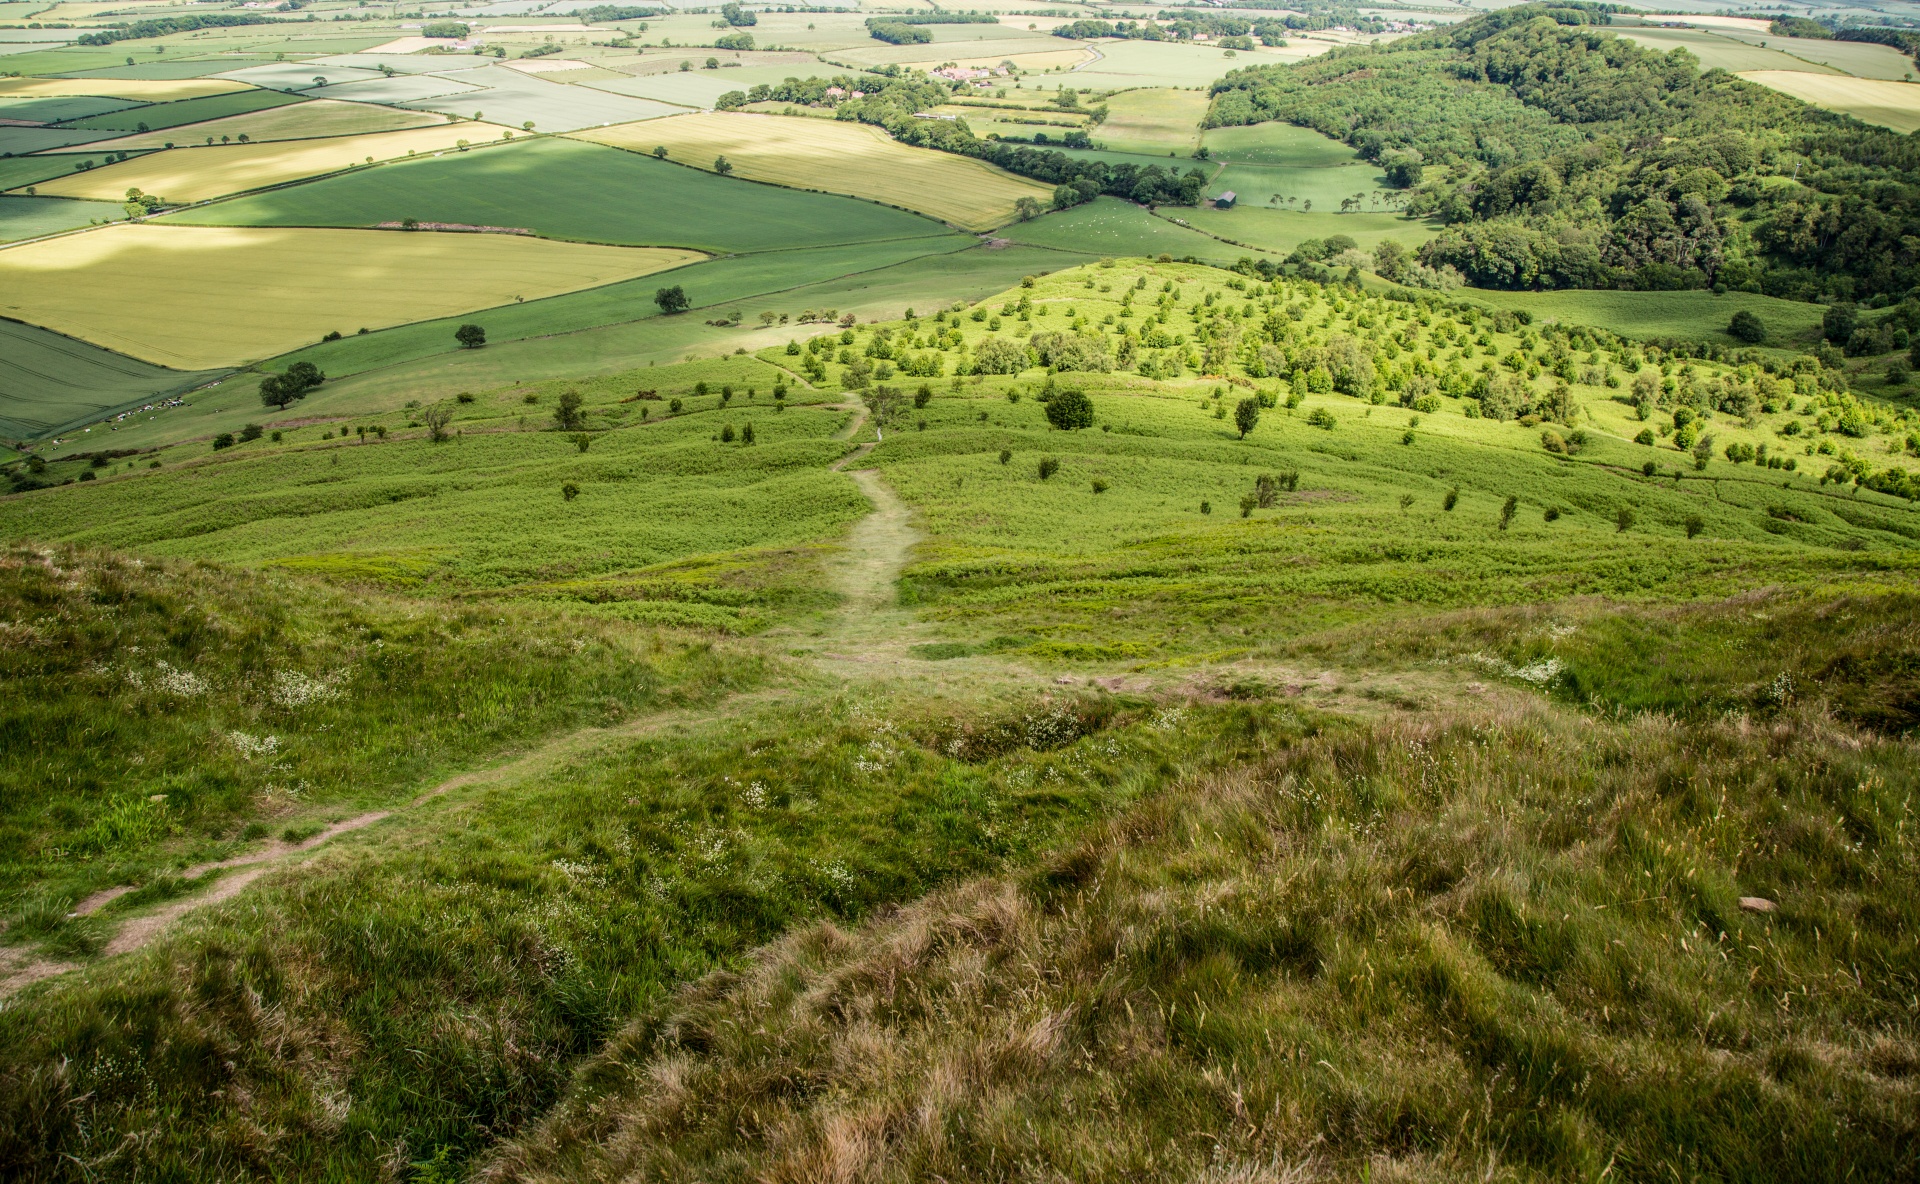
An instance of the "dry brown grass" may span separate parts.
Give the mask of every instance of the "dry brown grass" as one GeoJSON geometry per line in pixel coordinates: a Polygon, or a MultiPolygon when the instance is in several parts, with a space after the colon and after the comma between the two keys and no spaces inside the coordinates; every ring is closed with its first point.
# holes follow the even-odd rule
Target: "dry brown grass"
{"type": "Polygon", "coordinates": [[[1687,727],[1653,716],[1618,727],[1542,709],[1336,731],[1286,745],[1258,764],[1181,783],[1026,876],[975,880],[852,932],[822,924],[789,935],[736,974],[715,975],[614,1040],[547,1125],[490,1164],[489,1181],[1309,1180],[1657,1179],[1910,1179],[1920,1127],[1920,1050],[1910,996],[1916,979],[1912,750],[1807,719],[1687,727]],[[1772,916],[1740,911],[1746,893],[1780,900],[1772,916]]]}

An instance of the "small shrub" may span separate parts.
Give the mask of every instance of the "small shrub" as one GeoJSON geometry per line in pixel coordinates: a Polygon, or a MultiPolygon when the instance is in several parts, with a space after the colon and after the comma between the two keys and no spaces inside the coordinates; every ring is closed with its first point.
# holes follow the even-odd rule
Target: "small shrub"
{"type": "Polygon", "coordinates": [[[1046,481],[1059,470],[1059,462],[1056,458],[1048,457],[1041,460],[1038,466],[1038,473],[1040,480],[1046,481]]]}
{"type": "Polygon", "coordinates": [[[1517,511],[1518,499],[1514,496],[1509,496],[1504,502],[1499,519],[1499,529],[1503,531],[1507,530],[1517,511]]]}
{"type": "Polygon", "coordinates": [[[1630,508],[1622,506],[1616,511],[1616,532],[1621,533],[1628,531],[1634,525],[1635,516],[1630,508]]]}
{"type": "Polygon", "coordinates": [[[1008,464],[1012,458],[1013,454],[1011,450],[1007,449],[1002,449],[998,458],[1000,464],[1004,466],[1008,464]]]}
{"type": "Polygon", "coordinates": [[[577,484],[570,482],[563,483],[560,490],[564,500],[568,502],[575,500],[579,494],[580,490],[577,484]]]}
{"type": "Polygon", "coordinates": [[[1688,515],[1684,521],[1686,536],[1690,539],[1697,537],[1704,529],[1705,524],[1703,518],[1698,515],[1688,515]]]}
{"type": "Polygon", "coordinates": [[[1457,488],[1451,488],[1446,494],[1443,499],[1442,506],[1444,511],[1450,512],[1456,508],[1459,498],[1459,492],[1457,488]]]}
{"type": "Polygon", "coordinates": [[[1108,483],[1103,479],[1099,478],[1094,478],[1091,482],[1091,488],[1093,493],[1097,495],[1105,492],[1109,487],[1108,483]]]}
{"type": "Polygon", "coordinates": [[[1306,421],[1309,426],[1330,431],[1334,430],[1337,421],[1329,409],[1323,407],[1315,409],[1308,414],[1306,421]]]}

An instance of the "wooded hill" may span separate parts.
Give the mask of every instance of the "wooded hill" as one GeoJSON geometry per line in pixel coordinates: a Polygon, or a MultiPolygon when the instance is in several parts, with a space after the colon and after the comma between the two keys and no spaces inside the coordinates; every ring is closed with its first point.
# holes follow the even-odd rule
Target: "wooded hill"
{"type": "Polygon", "coordinates": [[[1718,70],[1702,72],[1689,52],[1653,53],[1600,28],[1611,17],[1598,7],[1526,5],[1387,45],[1340,49],[1301,65],[1256,66],[1230,73],[1214,85],[1209,127],[1284,120],[1342,139],[1382,166],[1395,184],[1414,190],[1408,209],[1451,224],[1422,250],[1424,263],[1457,267],[1474,284],[1510,289],[1540,287],[1731,288],[1807,300],[1899,297],[1920,283],[1920,149],[1908,137],[1817,108],[1718,70]]]}

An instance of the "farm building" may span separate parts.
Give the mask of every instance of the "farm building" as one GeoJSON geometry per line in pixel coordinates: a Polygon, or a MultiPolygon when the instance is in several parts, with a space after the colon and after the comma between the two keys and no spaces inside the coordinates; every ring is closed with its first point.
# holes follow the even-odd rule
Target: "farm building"
{"type": "Polygon", "coordinates": [[[1214,199],[1213,203],[1216,209],[1231,209],[1237,201],[1237,194],[1230,190],[1224,192],[1214,199]]]}

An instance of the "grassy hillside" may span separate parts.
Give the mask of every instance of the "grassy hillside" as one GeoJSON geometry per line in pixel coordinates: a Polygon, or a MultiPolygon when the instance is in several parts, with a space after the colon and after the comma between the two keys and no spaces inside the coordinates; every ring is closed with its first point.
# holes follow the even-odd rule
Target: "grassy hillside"
{"type": "MultiPolygon", "coordinates": [[[[1612,724],[1530,708],[1445,710],[1363,727],[1259,702],[1218,721],[1263,753],[1225,771],[1184,778],[1033,868],[943,892],[863,928],[807,927],[629,1025],[586,1070],[558,1114],[496,1158],[485,1179],[977,1178],[1014,1163],[1026,1174],[1144,1179],[1653,1180],[1679,1169],[1725,1180],[1906,1179],[1920,1135],[1914,1073],[1920,1061],[1909,997],[1917,962],[1910,746],[1833,736],[1816,711],[1684,728],[1656,716],[1612,724]]],[[[1846,605],[1868,617],[1912,612],[1898,603],[1846,605]]]]}
{"type": "Polygon", "coordinates": [[[659,318],[701,360],[592,372],[591,333],[532,339],[333,378],[273,419],[244,382],[112,436],[150,452],[58,459],[0,500],[0,611],[12,733],[64,742],[1,745],[0,1171],[10,1179],[631,1179],[1103,1177],[1257,1179],[1907,1178],[1915,1145],[1913,726],[1920,721],[1915,416],[1810,355],[1657,345],[1461,300],[1131,257],[1044,270],[1074,256],[1018,246],[906,261],[769,302],[738,300],[744,325],[659,318]],[[1017,265],[1032,275],[972,303],[954,293],[1017,265]],[[215,449],[246,416],[270,430],[215,449]]]}

